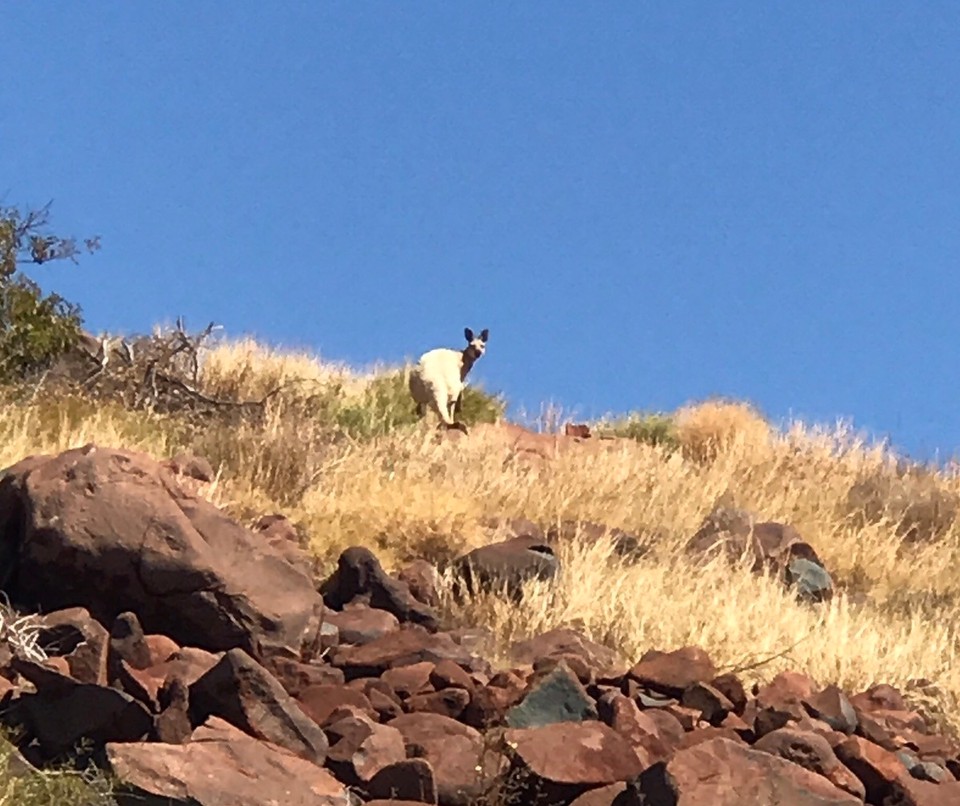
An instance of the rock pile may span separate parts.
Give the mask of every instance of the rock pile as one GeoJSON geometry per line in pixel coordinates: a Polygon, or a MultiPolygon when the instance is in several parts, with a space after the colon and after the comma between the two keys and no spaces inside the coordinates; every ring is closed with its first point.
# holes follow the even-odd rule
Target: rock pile
{"type": "MultiPolygon", "coordinates": [[[[15,729],[21,756],[38,767],[77,752],[79,744],[117,778],[119,804],[158,802],[199,806],[310,806],[379,803],[688,806],[873,804],[960,805],[960,746],[933,731],[895,689],[881,684],[852,695],[790,672],[748,692],[735,674],[722,673],[702,649],[651,650],[628,665],[609,649],[572,630],[555,630],[512,645],[509,666],[497,669],[474,651],[464,632],[445,628],[433,607],[430,574],[422,563],[391,577],[366,548],[345,551],[333,575],[315,586],[293,546],[282,547],[271,523],[249,532],[180,486],[175,470],[139,455],[87,447],[56,456],[29,459],[7,470],[0,481],[0,565],[4,590],[18,606],[38,609],[37,640],[48,659],[0,646],[0,721],[15,729]]],[[[537,576],[552,563],[536,542],[518,542],[520,555],[532,554],[537,576]]],[[[506,562],[504,552],[493,552],[494,566],[506,562]]]]}

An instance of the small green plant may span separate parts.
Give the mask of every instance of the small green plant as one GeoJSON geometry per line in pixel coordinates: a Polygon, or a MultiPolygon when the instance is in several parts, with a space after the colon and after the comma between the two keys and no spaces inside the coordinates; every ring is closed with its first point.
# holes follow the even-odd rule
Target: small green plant
{"type": "Polygon", "coordinates": [[[625,438],[656,446],[662,446],[671,450],[678,448],[679,443],[674,420],[670,415],[657,412],[632,412],[623,417],[613,419],[601,420],[593,429],[599,434],[625,438]]]}
{"type": "MultiPolygon", "coordinates": [[[[369,438],[387,433],[399,427],[411,425],[417,422],[415,407],[409,391],[404,373],[399,371],[373,379],[360,399],[342,406],[336,414],[336,425],[355,438],[369,438]]],[[[493,423],[503,416],[506,404],[498,397],[490,394],[477,387],[465,387],[460,417],[467,426],[479,423],[493,423]]]]}
{"type": "MultiPolygon", "coordinates": [[[[45,294],[37,284],[20,271],[20,266],[26,263],[41,265],[50,261],[66,259],[75,262],[81,250],[74,239],[53,235],[47,232],[49,209],[48,205],[38,210],[22,211],[13,207],[0,208],[0,382],[9,383],[48,367],[74,344],[80,336],[81,317],[79,307],[53,293],[45,294]]],[[[85,250],[92,252],[99,248],[98,239],[85,240],[85,250]]]]}
{"type": "Polygon", "coordinates": [[[104,773],[91,764],[82,769],[77,769],[64,765],[48,769],[34,769],[24,760],[9,737],[0,734],[0,806],[117,806],[112,794],[113,784],[104,773]]]}

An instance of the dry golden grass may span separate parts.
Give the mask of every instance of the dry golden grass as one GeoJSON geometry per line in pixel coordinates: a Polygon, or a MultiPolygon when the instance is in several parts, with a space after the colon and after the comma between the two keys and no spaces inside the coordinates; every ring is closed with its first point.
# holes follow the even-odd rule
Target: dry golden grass
{"type": "Polygon", "coordinates": [[[316,356],[304,351],[286,351],[262,345],[250,337],[231,341],[222,341],[202,352],[201,386],[206,393],[215,397],[243,400],[259,400],[275,389],[293,385],[302,389],[327,389],[335,386],[348,395],[360,393],[375,375],[373,371],[359,372],[342,363],[322,361],[316,356]]]}
{"type": "MultiPolygon", "coordinates": [[[[447,606],[448,615],[489,629],[501,654],[510,641],[556,626],[573,625],[632,660],[648,649],[700,644],[725,668],[737,668],[786,651],[785,655],[743,673],[748,681],[766,679],[785,668],[807,672],[819,681],[858,690],[878,681],[909,688],[922,677],[936,685],[913,694],[954,731],[960,732],[960,667],[955,663],[960,595],[960,532],[955,516],[960,500],[960,478],[955,471],[905,472],[884,447],[868,444],[841,427],[818,428],[796,423],[783,432],[772,429],[750,406],[713,401],[681,410],[675,423],[680,450],[625,440],[575,447],[546,462],[513,453],[497,427],[474,428],[466,439],[438,439],[431,424],[406,425],[367,439],[346,438],[321,418],[279,403],[260,425],[187,431],[173,421],[75,402],[43,401],[30,406],[6,406],[0,413],[0,461],[7,465],[32,452],[57,450],[91,441],[167,455],[188,447],[208,457],[223,474],[210,497],[243,521],[274,510],[287,514],[308,537],[315,553],[330,565],[346,545],[372,546],[388,568],[415,556],[451,557],[499,536],[484,523],[491,517],[526,517],[545,526],[570,518],[600,522],[636,534],[650,546],[650,554],[628,566],[611,554],[611,545],[573,540],[560,546],[563,576],[554,587],[533,586],[521,607],[483,596],[461,607],[447,606]],[[720,564],[696,568],[679,550],[722,495],[764,519],[791,522],[819,552],[841,591],[831,604],[812,608],[796,603],[778,582],[720,564]]],[[[245,342],[220,347],[206,358],[205,388],[250,399],[279,383],[302,378],[319,385],[368,382],[361,376],[303,355],[288,356],[245,342]]]]}

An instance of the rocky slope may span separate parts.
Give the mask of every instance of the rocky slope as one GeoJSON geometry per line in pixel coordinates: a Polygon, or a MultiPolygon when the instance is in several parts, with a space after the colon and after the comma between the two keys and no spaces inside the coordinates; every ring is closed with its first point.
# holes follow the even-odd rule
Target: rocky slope
{"type": "MultiPolygon", "coordinates": [[[[199,460],[160,463],[141,454],[89,446],[53,456],[27,458],[4,472],[0,484],[0,582],[19,612],[37,612],[34,642],[7,641],[0,652],[0,720],[14,732],[23,760],[38,767],[83,752],[116,776],[118,802],[196,805],[412,803],[732,806],[736,804],[960,804],[960,747],[931,727],[894,688],[879,683],[865,692],[845,692],[797,673],[782,673],[764,686],[746,690],[737,674],[718,669],[704,651],[694,646],[626,658],[570,629],[557,629],[511,645],[509,663],[495,665],[482,655],[482,630],[446,623],[437,607],[438,573],[424,561],[388,575],[370,550],[357,546],[343,553],[335,573],[319,581],[282,516],[263,518],[254,530],[244,529],[195,493],[209,472],[199,460]]],[[[742,513],[720,512],[690,540],[690,552],[753,552],[757,569],[772,568],[812,606],[830,595],[830,579],[815,550],[784,524],[754,523],[742,513]]],[[[550,544],[565,537],[521,528],[512,540],[476,551],[455,564],[458,597],[492,585],[505,596],[522,597],[525,578],[551,579],[558,565],[550,544]]],[[[608,535],[629,553],[630,535],[608,535]]]]}

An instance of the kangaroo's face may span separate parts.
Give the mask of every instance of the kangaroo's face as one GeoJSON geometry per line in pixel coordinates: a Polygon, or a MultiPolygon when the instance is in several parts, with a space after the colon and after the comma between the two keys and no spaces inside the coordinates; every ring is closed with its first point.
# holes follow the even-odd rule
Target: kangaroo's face
{"type": "Polygon", "coordinates": [[[468,344],[464,351],[475,361],[484,354],[489,333],[488,329],[484,329],[477,337],[470,328],[465,328],[464,334],[468,344]]]}

